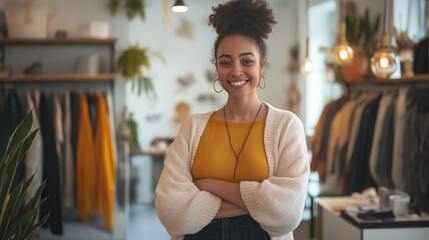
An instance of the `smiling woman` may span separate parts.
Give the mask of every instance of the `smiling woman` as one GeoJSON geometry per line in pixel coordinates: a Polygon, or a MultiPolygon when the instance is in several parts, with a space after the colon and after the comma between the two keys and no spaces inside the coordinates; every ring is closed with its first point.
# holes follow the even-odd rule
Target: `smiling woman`
{"type": "Polygon", "coordinates": [[[225,38],[219,46],[216,67],[218,74],[219,80],[222,86],[228,93],[230,98],[242,98],[246,97],[251,98],[257,98],[256,93],[256,88],[258,84],[264,68],[265,60],[260,60],[259,51],[256,45],[248,38],[238,35],[234,35],[227,38],[225,38]]]}
{"type": "Polygon", "coordinates": [[[309,171],[306,144],[303,125],[297,116],[288,111],[278,109],[265,102],[259,101],[256,89],[265,87],[263,72],[266,60],[266,48],[265,41],[271,31],[271,25],[275,24],[273,12],[265,1],[243,0],[233,0],[213,8],[209,21],[219,35],[214,46],[213,62],[216,66],[218,81],[229,96],[224,107],[215,111],[191,115],[184,123],[175,141],[171,144],[157,188],[155,205],[160,220],[173,239],[218,239],[226,235],[233,239],[293,239],[292,231],[297,227],[301,219],[305,201],[309,171]]]}

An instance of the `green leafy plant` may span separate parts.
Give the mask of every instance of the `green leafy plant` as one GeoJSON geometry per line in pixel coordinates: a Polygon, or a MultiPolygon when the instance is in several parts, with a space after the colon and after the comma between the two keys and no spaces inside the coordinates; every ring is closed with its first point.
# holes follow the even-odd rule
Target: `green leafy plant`
{"type": "Polygon", "coordinates": [[[138,124],[134,118],[134,114],[130,112],[129,115],[127,123],[128,127],[130,130],[130,145],[131,151],[137,151],[141,148],[139,147],[138,134],[138,124]]]}
{"type": "Polygon", "coordinates": [[[380,18],[380,14],[377,15],[374,23],[370,20],[369,15],[369,9],[366,9],[363,16],[359,17],[354,14],[347,14],[346,19],[346,38],[349,43],[353,46],[357,47],[361,47],[367,56],[371,56],[374,52],[373,44],[374,38],[377,33],[379,28],[380,18]]]}
{"type": "Polygon", "coordinates": [[[141,95],[141,90],[144,89],[147,94],[153,93],[156,96],[152,82],[150,78],[147,73],[150,68],[150,63],[148,55],[149,51],[153,55],[159,57],[165,64],[165,59],[161,55],[151,51],[147,48],[141,48],[138,43],[135,45],[130,45],[119,57],[117,62],[116,71],[121,73],[127,81],[132,83],[132,91],[133,93],[137,85],[137,95],[141,95]]]}
{"type": "Polygon", "coordinates": [[[49,219],[49,214],[45,216],[38,223],[37,214],[40,206],[46,199],[40,199],[41,194],[45,186],[45,181],[38,188],[35,194],[28,203],[25,203],[25,197],[29,187],[33,181],[34,175],[27,180],[20,182],[17,186],[12,189],[12,183],[16,173],[19,164],[22,160],[30,147],[39,129],[31,131],[33,123],[32,111],[30,111],[18,126],[10,137],[4,154],[2,157],[0,165],[0,229],[0,239],[9,240],[13,240],[30,239],[38,228],[44,224],[49,219]]]}
{"type": "MultiPolygon", "coordinates": [[[[124,7],[125,7],[127,16],[129,20],[133,19],[135,16],[139,15],[142,21],[145,20],[145,5],[144,0],[126,0],[124,7]]],[[[119,0],[108,0],[107,7],[109,9],[111,14],[114,15],[116,14],[119,6],[119,0]]]]}

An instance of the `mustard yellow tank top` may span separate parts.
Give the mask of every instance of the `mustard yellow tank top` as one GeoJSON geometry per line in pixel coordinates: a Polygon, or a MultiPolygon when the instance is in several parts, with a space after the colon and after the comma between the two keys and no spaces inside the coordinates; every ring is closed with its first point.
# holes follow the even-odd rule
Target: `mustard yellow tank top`
{"type": "MultiPolygon", "coordinates": [[[[230,182],[251,181],[256,181],[260,182],[268,177],[269,171],[268,163],[264,146],[264,137],[265,119],[255,121],[254,125],[241,153],[239,159],[234,179],[234,171],[237,160],[230,146],[225,121],[211,117],[208,122],[201,137],[192,169],[192,174],[195,179],[211,178],[230,182]]],[[[253,122],[236,123],[238,122],[228,122],[228,126],[234,151],[238,154],[245,140],[251,126],[253,122]]]]}

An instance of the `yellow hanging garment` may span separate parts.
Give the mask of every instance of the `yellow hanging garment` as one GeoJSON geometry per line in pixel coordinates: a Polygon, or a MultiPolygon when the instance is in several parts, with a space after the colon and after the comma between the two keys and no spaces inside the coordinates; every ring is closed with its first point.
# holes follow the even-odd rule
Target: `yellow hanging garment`
{"type": "Polygon", "coordinates": [[[115,196],[114,198],[116,172],[115,157],[113,148],[113,144],[106,104],[104,98],[99,94],[95,94],[96,100],[96,118],[95,145],[97,169],[97,189],[98,207],[100,215],[104,220],[106,226],[109,230],[113,230],[114,224],[115,196]]]}
{"type": "Polygon", "coordinates": [[[97,196],[96,187],[96,160],[94,143],[91,124],[89,114],[87,100],[83,94],[79,93],[77,97],[78,105],[78,135],[76,155],[76,178],[77,210],[82,221],[87,222],[89,214],[94,212],[97,200],[94,196],[97,196]]]}

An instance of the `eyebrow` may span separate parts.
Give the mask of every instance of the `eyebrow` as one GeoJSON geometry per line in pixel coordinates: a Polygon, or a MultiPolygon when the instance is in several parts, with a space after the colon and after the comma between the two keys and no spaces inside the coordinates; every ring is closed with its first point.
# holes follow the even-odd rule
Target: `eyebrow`
{"type": "MultiPolygon", "coordinates": [[[[244,52],[246,53],[242,53],[238,56],[241,57],[248,55],[251,55],[255,57],[255,55],[253,53],[249,52],[244,52]]],[[[229,58],[233,58],[232,57],[231,55],[223,54],[225,55],[221,55],[217,58],[219,59],[223,57],[229,58]]]]}

